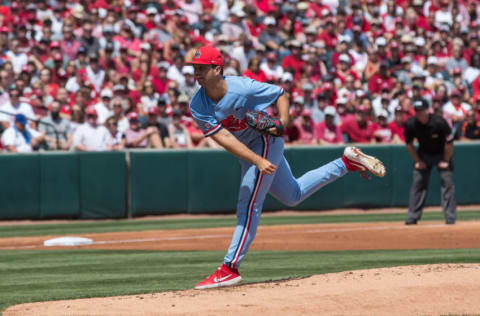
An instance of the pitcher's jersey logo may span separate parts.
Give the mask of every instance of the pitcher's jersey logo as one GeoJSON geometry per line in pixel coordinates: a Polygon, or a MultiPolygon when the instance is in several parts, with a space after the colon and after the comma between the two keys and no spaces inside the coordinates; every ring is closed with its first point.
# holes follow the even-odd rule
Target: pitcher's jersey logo
{"type": "Polygon", "coordinates": [[[236,118],[232,115],[231,115],[222,120],[221,122],[223,127],[230,131],[235,132],[241,131],[247,128],[246,119],[244,118],[241,120],[236,118]]]}
{"type": "Polygon", "coordinates": [[[200,58],[201,54],[200,50],[197,50],[195,54],[195,58],[198,58],[196,59],[200,58]]]}

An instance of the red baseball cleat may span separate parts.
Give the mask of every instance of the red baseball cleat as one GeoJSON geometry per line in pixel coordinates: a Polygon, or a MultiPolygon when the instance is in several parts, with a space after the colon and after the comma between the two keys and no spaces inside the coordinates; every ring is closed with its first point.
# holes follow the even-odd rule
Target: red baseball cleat
{"type": "Polygon", "coordinates": [[[384,177],[386,172],[385,168],[382,162],[378,159],[374,157],[365,154],[359,149],[355,147],[346,147],[343,154],[342,159],[348,171],[359,171],[363,173],[367,171],[379,177],[384,177]]]}
{"type": "Polygon", "coordinates": [[[242,279],[237,269],[233,269],[228,267],[228,266],[224,264],[215,271],[215,272],[203,281],[199,283],[194,288],[199,290],[206,289],[220,287],[232,286],[241,282],[242,279]]]}

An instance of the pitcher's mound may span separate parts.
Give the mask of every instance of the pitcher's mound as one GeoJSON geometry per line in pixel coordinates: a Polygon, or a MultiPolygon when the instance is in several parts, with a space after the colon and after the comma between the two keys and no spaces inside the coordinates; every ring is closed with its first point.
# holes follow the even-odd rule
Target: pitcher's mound
{"type": "Polygon", "coordinates": [[[318,275],[303,279],[246,285],[229,288],[201,291],[192,290],[130,296],[36,303],[13,306],[4,313],[5,316],[20,315],[73,315],[225,315],[368,315],[419,315],[478,314],[480,310],[480,265],[468,264],[442,264],[438,265],[410,266],[355,271],[318,275]]]}

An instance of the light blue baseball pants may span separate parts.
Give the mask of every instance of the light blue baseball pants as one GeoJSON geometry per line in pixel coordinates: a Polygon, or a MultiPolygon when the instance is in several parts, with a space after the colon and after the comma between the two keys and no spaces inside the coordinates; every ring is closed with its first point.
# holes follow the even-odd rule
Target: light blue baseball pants
{"type": "Polygon", "coordinates": [[[299,178],[295,180],[288,163],[283,155],[284,143],[282,138],[263,135],[249,148],[278,167],[274,175],[264,175],[260,173],[256,166],[241,160],[241,181],[237,209],[237,225],[228,251],[223,262],[233,268],[238,268],[255,236],[265,198],[268,193],[286,205],[295,206],[324,186],[345,175],[347,170],[341,158],[335,160],[308,172],[299,178]]]}

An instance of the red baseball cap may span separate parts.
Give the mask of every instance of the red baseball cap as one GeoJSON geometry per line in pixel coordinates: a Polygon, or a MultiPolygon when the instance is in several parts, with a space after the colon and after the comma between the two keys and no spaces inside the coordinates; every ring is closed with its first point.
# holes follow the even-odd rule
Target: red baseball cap
{"type": "Polygon", "coordinates": [[[192,61],[187,61],[186,64],[202,64],[211,65],[224,66],[222,55],[215,47],[211,46],[204,46],[199,48],[196,52],[192,61]]]}
{"type": "Polygon", "coordinates": [[[139,117],[137,113],[135,112],[131,112],[127,114],[127,117],[129,121],[136,120],[138,120],[138,116],[139,117]]]}
{"type": "Polygon", "coordinates": [[[158,115],[158,107],[154,106],[156,107],[150,107],[148,110],[148,114],[151,115],[156,115],[154,116],[158,115]]]}
{"type": "Polygon", "coordinates": [[[86,115],[97,116],[97,112],[95,108],[92,106],[88,106],[85,111],[86,115]]]}

